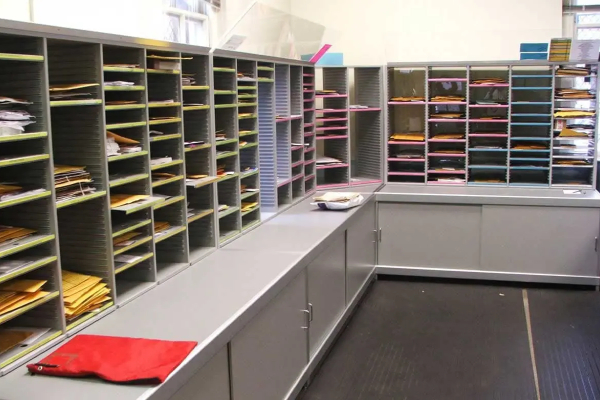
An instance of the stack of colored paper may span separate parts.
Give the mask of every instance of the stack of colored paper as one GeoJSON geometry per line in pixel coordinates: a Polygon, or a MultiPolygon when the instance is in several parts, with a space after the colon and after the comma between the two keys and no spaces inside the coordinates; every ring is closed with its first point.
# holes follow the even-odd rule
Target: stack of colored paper
{"type": "Polygon", "coordinates": [[[439,96],[435,96],[429,101],[434,102],[462,102],[466,101],[464,96],[450,95],[445,96],[437,95],[439,96]]]}
{"type": "Polygon", "coordinates": [[[582,118],[591,117],[595,116],[595,111],[587,111],[575,109],[557,109],[559,110],[555,110],[554,118],[582,118]]]}
{"type": "Polygon", "coordinates": [[[89,185],[93,180],[91,174],[85,171],[86,167],[79,166],[55,165],[54,170],[54,177],[56,192],[56,201],[59,203],[66,201],[92,193],[96,192],[96,188],[89,185]]]}
{"type": "Polygon", "coordinates": [[[390,136],[390,140],[395,141],[424,141],[425,137],[424,133],[395,133],[390,136]]]}
{"type": "Polygon", "coordinates": [[[169,229],[171,226],[169,222],[163,221],[155,221],[154,224],[154,233],[155,235],[165,231],[169,229]]]}
{"type": "Polygon", "coordinates": [[[395,102],[421,102],[425,101],[425,97],[413,96],[399,96],[395,97],[391,97],[390,101],[395,102]]]}
{"type": "Polygon", "coordinates": [[[0,315],[4,315],[25,306],[50,294],[50,292],[42,291],[41,288],[48,282],[44,280],[14,279],[1,285],[0,286],[0,315]]]}
{"type": "Polygon", "coordinates": [[[591,99],[595,98],[594,94],[591,91],[584,89],[559,88],[556,91],[556,99],[572,99],[576,100],[579,99],[591,99]]]}
{"type": "Polygon", "coordinates": [[[586,76],[590,74],[590,68],[576,67],[571,66],[567,67],[565,66],[561,66],[557,68],[556,73],[557,76],[586,76]]]}
{"type": "Polygon", "coordinates": [[[99,277],[77,273],[65,270],[62,270],[63,297],[65,308],[65,313],[67,320],[71,320],[80,316],[85,313],[100,309],[103,305],[111,300],[109,296],[110,290],[105,283],[101,283],[102,279],[99,277]]]}
{"type": "Polygon", "coordinates": [[[506,84],[507,82],[505,79],[501,78],[484,78],[482,79],[477,79],[472,81],[471,83],[477,85],[489,85],[502,84],[506,84]]]}
{"type": "Polygon", "coordinates": [[[19,227],[7,226],[0,225],[0,245],[6,245],[14,242],[24,238],[36,232],[35,230],[24,228],[19,227]]]}

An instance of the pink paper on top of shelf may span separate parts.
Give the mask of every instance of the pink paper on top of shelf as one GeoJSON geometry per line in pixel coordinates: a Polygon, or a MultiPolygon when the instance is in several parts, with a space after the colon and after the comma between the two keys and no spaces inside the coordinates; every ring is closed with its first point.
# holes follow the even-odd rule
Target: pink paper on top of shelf
{"type": "Polygon", "coordinates": [[[388,141],[388,144],[395,145],[425,145],[425,142],[423,141],[388,141]]]}
{"type": "Polygon", "coordinates": [[[400,102],[390,101],[389,100],[388,105],[421,105],[426,104],[428,103],[424,101],[406,102],[400,102]]]}
{"type": "Polygon", "coordinates": [[[309,61],[314,64],[318,62],[332,46],[331,44],[324,44],[319,51],[313,55],[313,56],[309,61]]]}
{"type": "Polygon", "coordinates": [[[317,131],[323,131],[340,130],[347,130],[348,128],[348,126],[321,126],[316,128],[317,131]]]}
{"type": "Polygon", "coordinates": [[[316,122],[333,122],[348,121],[348,118],[339,118],[335,117],[337,118],[318,118],[317,117],[316,122]]]}
{"type": "Polygon", "coordinates": [[[508,104],[470,104],[469,107],[474,108],[508,108],[508,104]]]}
{"type": "Polygon", "coordinates": [[[350,165],[346,163],[342,163],[340,164],[322,165],[318,165],[317,164],[316,169],[320,170],[324,169],[343,168],[345,168],[349,166],[350,165]]]}
{"type": "Polygon", "coordinates": [[[508,119],[470,119],[469,122],[488,123],[495,123],[493,122],[500,123],[507,123],[508,121],[508,119]]]}
{"type": "Polygon", "coordinates": [[[399,176],[425,176],[425,173],[417,172],[388,172],[388,175],[399,176]]]}
{"type": "Polygon", "coordinates": [[[319,113],[345,113],[349,110],[345,109],[316,109],[316,112],[319,113]]]}
{"type": "Polygon", "coordinates": [[[469,136],[472,137],[508,137],[508,134],[500,133],[469,133],[469,136]]]}
{"type": "Polygon", "coordinates": [[[428,156],[433,157],[466,157],[466,154],[464,153],[429,153],[428,156]]]}
{"type": "Polygon", "coordinates": [[[428,173],[431,174],[435,173],[438,174],[464,174],[467,172],[464,170],[428,170],[428,173]]]}
{"type": "Polygon", "coordinates": [[[434,139],[432,138],[427,141],[431,142],[448,143],[462,143],[466,142],[466,139],[434,139]]]}
{"type": "Polygon", "coordinates": [[[363,109],[349,109],[350,112],[359,112],[376,111],[381,111],[381,108],[365,108],[363,109]]]}
{"type": "Polygon", "coordinates": [[[387,159],[389,160],[387,161],[406,162],[423,162],[427,160],[424,158],[397,158],[391,157],[387,159]]]}
{"type": "Polygon", "coordinates": [[[327,184],[317,185],[317,189],[324,189],[331,188],[346,187],[350,185],[347,183],[335,183],[333,184],[327,184]]]}
{"type": "Polygon", "coordinates": [[[348,135],[339,135],[321,136],[317,135],[317,140],[321,140],[336,139],[344,139],[348,138],[348,135]]]}
{"type": "Polygon", "coordinates": [[[431,82],[465,82],[468,80],[465,78],[429,78],[428,81],[431,82]]]}

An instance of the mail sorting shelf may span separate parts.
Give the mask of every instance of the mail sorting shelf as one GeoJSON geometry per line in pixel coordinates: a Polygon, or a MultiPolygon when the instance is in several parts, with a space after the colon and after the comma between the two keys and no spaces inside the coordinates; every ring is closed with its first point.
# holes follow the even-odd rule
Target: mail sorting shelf
{"type": "Polygon", "coordinates": [[[218,217],[219,235],[220,244],[226,242],[241,233],[240,186],[239,138],[238,133],[239,120],[237,82],[237,60],[233,58],[214,56],[213,61],[213,79],[214,85],[215,131],[218,136],[215,141],[216,151],[216,166],[217,174],[220,178],[217,183],[216,212],[218,217]]]}
{"type": "Polygon", "coordinates": [[[296,201],[304,197],[305,192],[304,183],[304,151],[306,147],[304,140],[304,108],[303,71],[301,66],[296,66],[292,65],[290,68],[290,92],[289,96],[290,102],[290,113],[291,119],[290,123],[291,131],[291,177],[292,181],[291,185],[292,197],[292,201],[296,201]]]}
{"type": "Polygon", "coordinates": [[[256,61],[237,59],[238,100],[239,120],[238,124],[240,157],[240,176],[241,224],[242,230],[248,229],[261,221],[260,203],[260,188],[258,127],[258,96],[257,65],[256,61]]]}
{"type": "Polygon", "coordinates": [[[383,182],[382,160],[383,146],[382,142],[384,125],[383,114],[383,67],[358,67],[350,68],[349,72],[353,75],[354,89],[351,98],[349,111],[350,141],[350,173],[351,177],[350,184],[355,185],[379,183],[383,182]]]}
{"type": "Polygon", "coordinates": [[[596,180],[596,148],[597,114],[598,68],[597,64],[570,64],[562,67],[576,66],[585,68],[584,75],[576,76],[566,74],[563,68],[554,70],[554,89],[555,89],[553,110],[551,182],[553,187],[562,187],[579,186],[593,188],[596,180]],[[561,92],[565,89],[574,89],[580,91],[573,95],[581,98],[569,98],[561,92]],[[577,136],[564,136],[560,134],[565,128],[577,132],[577,136]],[[572,111],[585,112],[585,115],[574,115],[572,111]]]}
{"type": "Polygon", "coordinates": [[[257,72],[259,77],[258,86],[258,129],[260,180],[260,201],[262,214],[276,212],[278,209],[278,185],[276,146],[276,122],[275,99],[274,70],[274,64],[270,63],[259,62],[257,65],[257,72]],[[270,73],[271,78],[259,78],[266,73],[270,73]]]}
{"type": "Polygon", "coordinates": [[[510,70],[508,66],[474,66],[469,69],[469,90],[467,158],[467,179],[468,185],[475,186],[483,185],[488,186],[506,186],[508,181],[508,161],[510,90],[509,92],[510,70]]]}
{"type": "Polygon", "coordinates": [[[0,264],[3,269],[0,282],[4,283],[16,278],[23,279],[39,279],[47,281],[42,288],[46,295],[12,311],[4,311],[0,316],[0,334],[5,334],[9,328],[39,329],[40,334],[29,343],[9,349],[0,356],[0,373],[4,374],[17,367],[15,361],[51,347],[65,331],[62,301],[59,295],[60,287],[60,269],[58,259],[56,210],[54,192],[53,165],[49,133],[48,84],[46,77],[46,54],[45,39],[25,36],[0,35],[0,65],[1,69],[0,92],[2,96],[25,100],[28,104],[16,107],[35,117],[34,122],[23,127],[23,132],[4,127],[0,128],[0,174],[3,182],[13,182],[26,190],[18,197],[0,199],[0,224],[34,230],[30,236],[0,244],[0,264]]]}
{"type": "Polygon", "coordinates": [[[109,289],[110,300],[99,305],[95,312],[86,312],[80,315],[67,315],[67,331],[74,333],[113,308],[116,294],[110,236],[110,216],[108,196],[108,179],[105,123],[103,105],[103,89],[102,46],[97,43],[87,43],[65,40],[49,39],[47,43],[48,61],[48,72],[50,87],[84,84],[93,85],[79,89],[64,91],[65,97],[53,98],[57,92],[52,91],[50,95],[53,159],[55,166],[82,166],[90,174],[91,182],[82,177],[78,187],[57,188],[57,205],[60,260],[62,270],[76,272],[101,278],[101,282],[109,289]]]}
{"type": "Polygon", "coordinates": [[[292,118],[291,111],[291,102],[290,95],[291,91],[290,76],[290,65],[275,64],[275,109],[276,113],[275,140],[276,167],[277,185],[277,206],[281,208],[292,203],[291,148],[291,122],[292,118]]]}
{"type": "Polygon", "coordinates": [[[549,187],[551,182],[550,161],[552,132],[553,66],[540,66],[536,68],[512,68],[511,102],[510,106],[511,118],[510,148],[509,155],[510,162],[509,177],[509,186],[530,186],[549,187]]]}
{"type": "Polygon", "coordinates": [[[174,135],[173,140],[151,141],[152,196],[165,200],[153,207],[154,237],[156,260],[157,279],[159,283],[180,272],[189,265],[188,254],[189,250],[187,228],[187,195],[185,187],[184,141],[183,136],[182,79],[181,70],[183,61],[180,52],[154,51],[147,51],[148,102],[148,122],[150,130],[161,132],[161,135],[174,135]],[[170,64],[163,67],[161,59],[156,57],[169,58],[170,64]]]}
{"type": "Polygon", "coordinates": [[[215,229],[217,223],[215,209],[216,188],[215,143],[212,133],[212,121],[213,115],[211,109],[212,99],[210,88],[212,79],[209,67],[209,58],[205,55],[184,54],[182,62],[182,79],[183,111],[187,204],[188,239],[189,245],[189,258],[192,263],[200,259],[217,246],[216,240],[215,229]]]}
{"type": "MultiPolygon", "coordinates": [[[[428,132],[428,126],[426,122],[428,89],[427,81],[428,71],[426,67],[415,68],[411,67],[405,68],[388,68],[387,75],[388,112],[387,171],[387,182],[414,184],[422,184],[426,183],[427,157],[427,143],[425,139],[428,132]],[[397,135],[398,139],[394,139],[393,135],[397,135]]],[[[453,154],[457,157],[465,157],[465,154],[453,154]]],[[[445,146],[440,144],[436,146],[443,150],[445,146]]],[[[450,153],[439,153],[440,157],[450,153]]],[[[438,154],[433,152],[432,157],[438,154]]]]}
{"type": "Polygon", "coordinates": [[[427,184],[432,185],[464,185],[466,181],[467,167],[467,157],[429,157],[430,152],[436,154],[441,152],[443,154],[447,151],[453,154],[467,154],[466,141],[468,129],[468,110],[469,94],[468,85],[469,79],[467,67],[429,67],[427,83],[428,87],[428,105],[426,110],[427,114],[428,130],[426,135],[428,156],[427,171],[427,184]]]}
{"type": "Polygon", "coordinates": [[[347,67],[324,67],[319,71],[321,79],[316,81],[318,89],[316,94],[317,104],[316,130],[317,150],[316,164],[317,176],[317,189],[323,189],[348,186],[350,182],[349,168],[350,164],[349,139],[349,111],[348,107],[349,85],[349,72],[347,67]]]}
{"type": "Polygon", "coordinates": [[[315,92],[315,68],[304,66],[302,75],[303,81],[303,127],[304,137],[303,141],[304,145],[304,181],[305,193],[313,193],[316,189],[316,156],[315,117],[316,113],[315,92]]]}
{"type": "Polygon", "coordinates": [[[596,175],[594,162],[596,133],[595,114],[583,118],[555,117],[554,111],[595,110],[595,100],[597,63],[578,65],[589,69],[589,76],[576,77],[554,72],[559,68],[574,66],[578,63],[502,62],[476,62],[465,64],[416,65],[393,63],[388,65],[389,133],[410,133],[388,143],[388,182],[442,184],[532,187],[590,187],[596,175]],[[553,98],[556,87],[585,90],[587,98],[553,98]],[[559,136],[564,126],[574,128],[587,135],[579,137],[559,136]],[[467,121],[465,128],[467,146],[463,150],[461,134],[463,121],[467,121]],[[448,98],[433,102],[440,90],[443,96],[457,94],[459,98],[448,98]],[[449,136],[434,137],[440,133],[457,133],[456,139],[449,136]],[[449,181],[432,178],[437,175],[451,177],[449,181]],[[443,160],[449,167],[433,164],[438,159],[443,160]],[[482,79],[497,78],[495,82],[481,83],[482,79]],[[455,119],[443,113],[457,112],[455,119]],[[420,141],[421,125],[426,141],[420,141]],[[422,108],[427,108],[428,114],[422,118],[422,108]],[[461,91],[467,82],[470,86],[466,92],[461,91]],[[452,126],[455,132],[441,130],[452,126]],[[428,124],[420,124],[421,118],[427,119],[428,124]],[[462,159],[451,164],[453,158],[462,159]],[[445,118],[431,118],[438,115],[445,118]]]}
{"type": "MultiPolygon", "coordinates": [[[[109,186],[108,190],[110,195],[152,195],[150,163],[150,154],[151,146],[148,133],[146,54],[144,49],[119,46],[110,46],[102,45],[104,81],[105,119],[108,133],[119,135],[119,140],[126,143],[119,144],[120,154],[107,153],[107,167],[109,174],[109,186]]],[[[135,298],[156,285],[156,267],[152,227],[151,209],[147,208],[134,214],[127,214],[121,211],[112,211],[109,230],[112,241],[112,258],[114,269],[116,305],[123,305],[135,298]]]]}

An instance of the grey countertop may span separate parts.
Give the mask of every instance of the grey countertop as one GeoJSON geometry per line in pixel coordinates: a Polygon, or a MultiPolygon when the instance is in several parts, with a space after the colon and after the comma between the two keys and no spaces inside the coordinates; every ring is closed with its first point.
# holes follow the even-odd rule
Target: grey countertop
{"type": "Polygon", "coordinates": [[[435,186],[427,186],[388,184],[377,193],[377,201],[384,202],[446,203],[455,204],[488,204],[501,205],[546,206],[584,207],[600,208],[600,194],[594,189],[585,189],[577,191],[579,193],[569,193],[576,191],[568,189],[503,188],[435,186]]]}
{"type": "MultiPolygon", "coordinates": [[[[339,212],[318,211],[307,199],[202,260],[186,270],[88,327],[81,333],[172,340],[198,341],[198,346],[173,375],[159,387],[116,385],[91,379],[73,379],[29,375],[25,367],[21,367],[0,379],[0,399],[15,400],[28,400],[36,398],[47,400],[101,400],[109,399],[130,400],[147,399],[167,399],[217,352],[300,272],[337,231],[343,230],[360,208],[339,212]]],[[[32,361],[43,358],[45,354],[32,361]]]]}

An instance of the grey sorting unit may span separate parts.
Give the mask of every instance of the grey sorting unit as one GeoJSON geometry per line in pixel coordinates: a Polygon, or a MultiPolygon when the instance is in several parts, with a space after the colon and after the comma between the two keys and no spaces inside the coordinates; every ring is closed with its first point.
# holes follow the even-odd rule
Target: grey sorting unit
{"type": "Polygon", "coordinates": [[[26,238],[0,244],[0,263],[16,267],[0,277],[1,282],[19,277],[47,281],[35,301],[0,315],[2,327],[31,327],[45,330],[43,335],[28,347],[16,347],[0,356],[0,370],[3,375],[63,338],[77,332],[181,272],[236,237],[305,198],[303,145],[295,154],[291,140],[302,142],[303,117],[302,88],[304,68],[313,71],[310,63],[225,51],[210,52],[209,48],[158,42],[148,46],[138,39],[8,21],[0,21],[0,61],[6,78],[0,86],[1,95],[26,101],[15,103],[34,120],[21,131],[1,128],[0,167],[4,182],[16,182],[18,187],[2,187],[0,203],[0,224],[30,230],[26,238]],[[76,303],[70,286],[63,288],[66,271],[89,275],[102,287],[97,296],[76,303]],[[287,121],[277,144],[285,145],[278,154],[263,138],[275,133],[275,115],[281,107],[297,116],[297,121],[287,121]],[[278,170],[285,169],[290,180],[281,203],[277,203],[278,187],[268,163],[279,156],[283,161],[278,170]],[[131,196],[141,196],[140,201],[124,206],[117,202],[131,196]],[[14,196],[5,196],[5,190],[25,192],[14,196]]]}
{"type": "Polygon", "coordinates": [[[388,185],[378,194],[380,241],[378,251],[378,273],[388,274],[540,282],[599,285],[598,239],[600,235],[600,194],[594,190],[567,192],[557,189],[438,188],[410,186],[388,185]]]}

